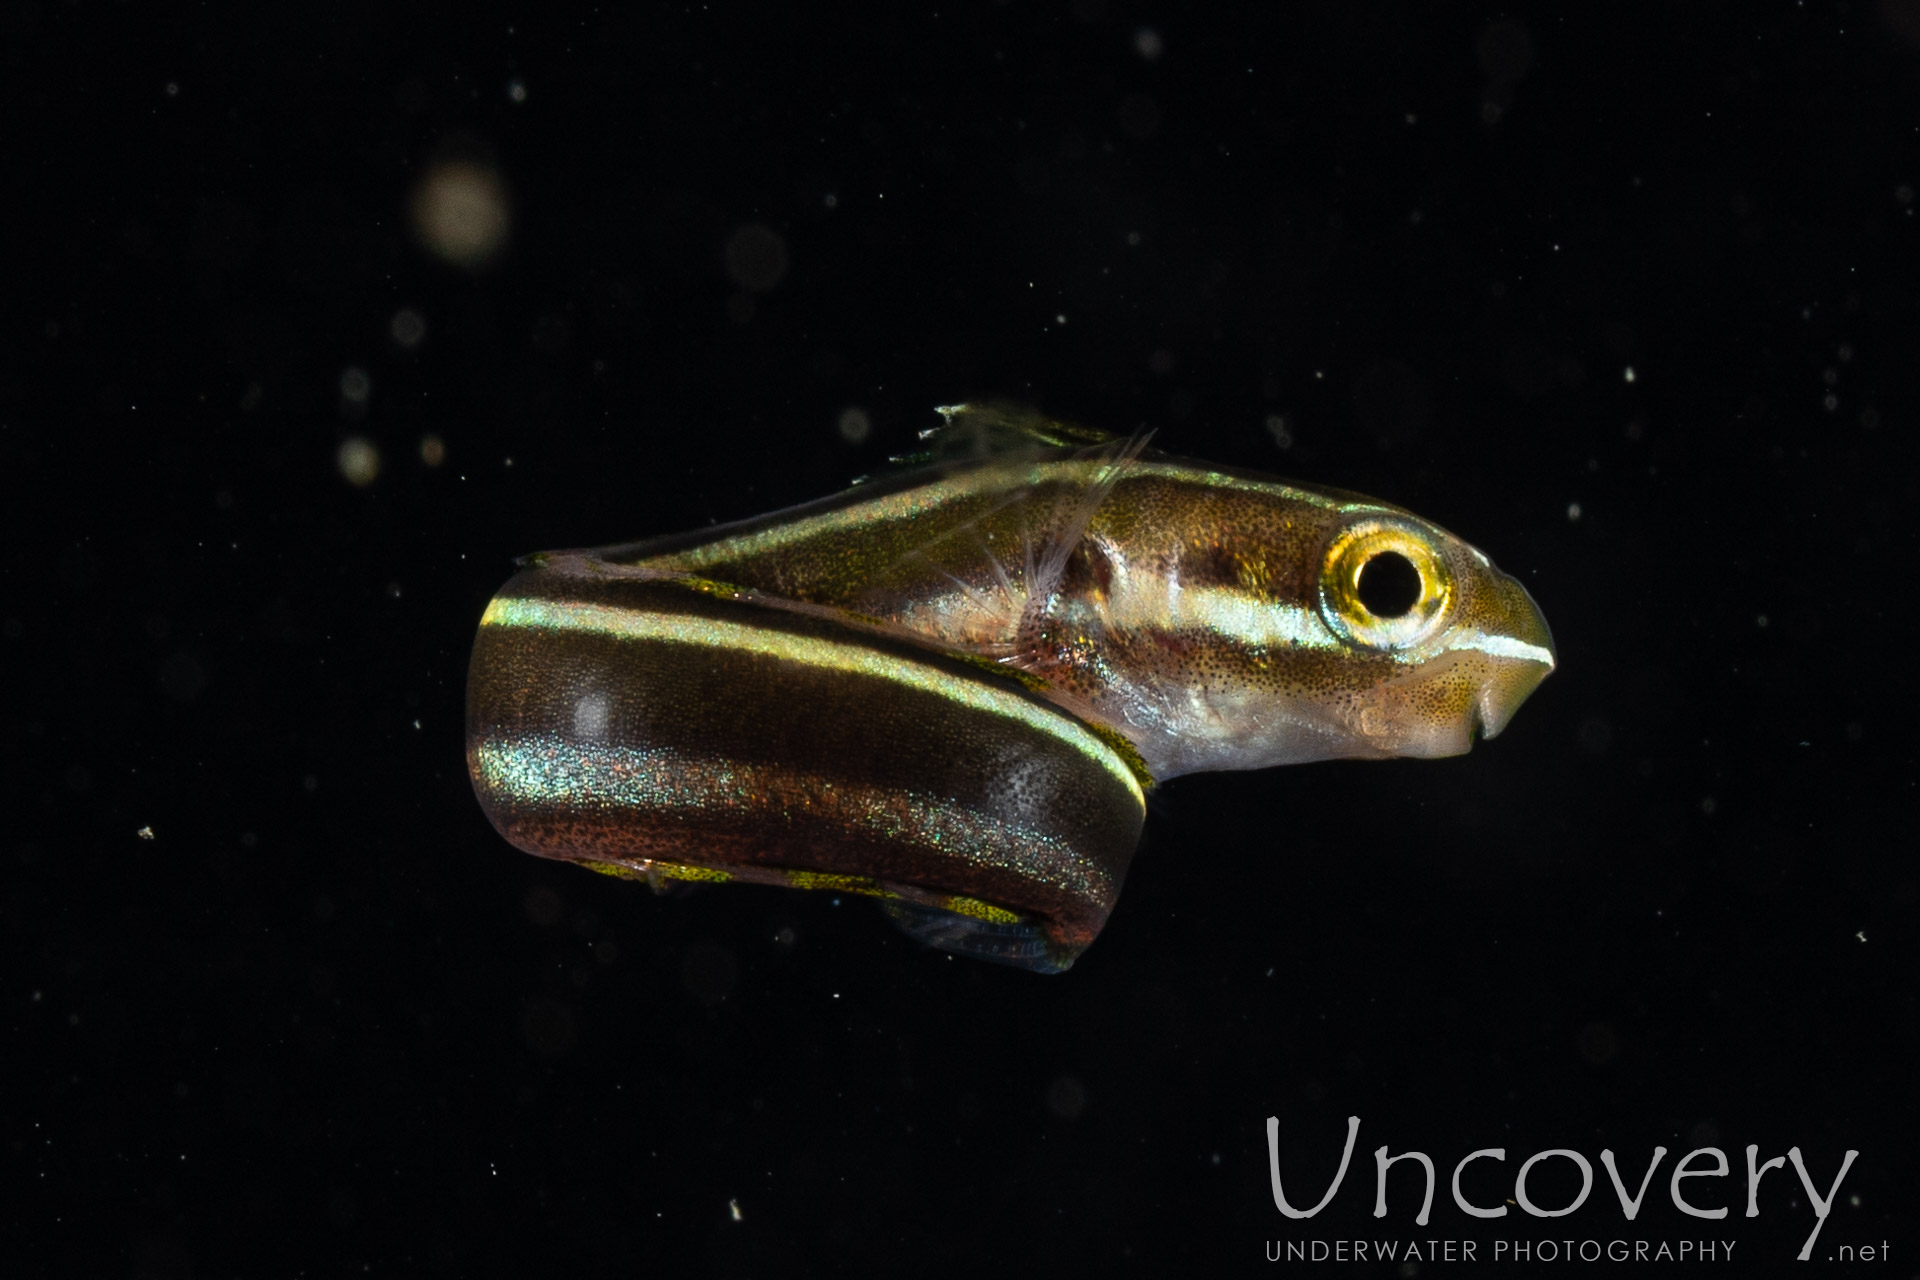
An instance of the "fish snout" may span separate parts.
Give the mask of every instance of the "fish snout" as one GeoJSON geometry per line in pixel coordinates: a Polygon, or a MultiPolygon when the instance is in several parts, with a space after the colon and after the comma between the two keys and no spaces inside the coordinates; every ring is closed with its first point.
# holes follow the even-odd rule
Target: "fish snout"
{"type": "Polygon", "coordinates": [[[1480,688],[1476,711],[1482,736],[1497,736],[1531,693],[1556,668],[1557,656],[1551,632],[1541,611],[1523,585],[1505,574],[1497,573],[1476,620],[1482,639],[1474,646],[1491,658],[1488,673],[1480,688]]]}

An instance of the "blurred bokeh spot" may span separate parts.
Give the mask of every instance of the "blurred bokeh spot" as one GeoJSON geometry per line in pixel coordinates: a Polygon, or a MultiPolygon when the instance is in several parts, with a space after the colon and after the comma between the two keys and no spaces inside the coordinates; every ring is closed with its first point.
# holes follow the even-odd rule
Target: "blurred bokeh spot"
{"type": "Polygon", "coordinates": [[[340,443],[336,458],[337,465],[343,477],[355,487],[364,487],[374,482],[380,473],[381,459],[377,446],[364,436],[352,436],[340,443]]]}
{"type": "Polygon", "coordinates": [[[411,193],[410,209],[415,233],[424,248],[446,261],[473,270],[484,266],[496,257],[506,243],[511,223],[506,184],[494,165],[474,159],[450,159],[431,162],[411,193]]]}
{"type": "Polygon", "coordinates": [[[1047,1108],[1057,1118],[1070,1120],[1078,1118],[1086,1108],[1088,1100],[1085,1088],[1079,1079],[1070,1075],[1063,1075],[1051,1081],[1047,1093],[1047,1108]]]}
{"type": "Polygon", "coordinates": [[[426,336],[426,323],[423,314],[410,306],[396,312],[390,321],[389,332],[395,344],[404,349],[410,350],[419,346],[426,336]]]}
{"type": "Polygon", "coordinates": [[[871,420],[866,411],[858,406],[849,406],[840,415],[836,426],[841,438],[850,444],[858,444],[863,442],[869,437],[871,430],[871,420]]]}
{"type": "Polygon", "coordinates": [[[1577,1035],[1577,1048],[1580,1056],[1590,1064],[1601,1065],[1613,1060],[1618,1052],[1618,1039],[1612,1024],[1602,1021],[1595,1021],[1583,1027],[1577,1035]]]}
{"type": "Polygon", "coordinates": [[[775,287],[786,274],[788,266],[787,246],[784,240],[777,232],[763,224],[754,223],[739,227],[727,240],[724,251],[725,266],[729,278],[742,288],[756,292],[766,292],[775,287]]]}

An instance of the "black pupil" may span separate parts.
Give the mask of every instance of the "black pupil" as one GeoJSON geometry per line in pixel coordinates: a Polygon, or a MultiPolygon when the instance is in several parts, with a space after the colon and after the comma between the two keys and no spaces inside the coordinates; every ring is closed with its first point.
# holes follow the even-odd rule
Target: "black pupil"
{"type": "Polygon", "coordinates": [[[1395,552],[1383,552],[1370,558],[1361,569],[1357,583],[1357,594],[1362,605],[1376,618],[1400,618],[1411,610],[1422,594],[1420,573],[1408,558],[1395,552]]]}

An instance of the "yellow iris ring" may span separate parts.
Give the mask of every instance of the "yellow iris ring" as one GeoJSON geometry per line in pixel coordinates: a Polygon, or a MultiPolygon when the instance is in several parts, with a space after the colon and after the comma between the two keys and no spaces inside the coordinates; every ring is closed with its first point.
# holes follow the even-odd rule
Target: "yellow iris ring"
{"type": "Polygon", "coordinates": [[[1390,516],[1374,515],[1350,523],[1333,538],[1323,559],[1319,593],[1322,616],[1335,633],[1360,646],[1383,651],[1407,650],[1428,640],[1445,625],[1453,598],[1452,575],[1429,534],[1414,522],[1390,516]],[[1370,612],[1358,594],[1361,573],[1377,555],[1396,554],[1408,560],[1420,578],[1420,594],[1409,609],[1396,617],[1382,617],[1370,612]]]}

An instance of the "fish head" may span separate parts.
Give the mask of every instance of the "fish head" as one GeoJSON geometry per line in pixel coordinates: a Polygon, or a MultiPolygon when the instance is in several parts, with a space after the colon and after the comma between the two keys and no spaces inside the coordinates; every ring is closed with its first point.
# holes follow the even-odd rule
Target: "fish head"
{"type": "Polygon", "coordinates": [[[1526,589],[1479,550],[1436,525],[1405,512],[1374,506],[1340,513],[1327,538],[1321,558],[1316,602],[1321,619],[1363,676],[1340,689],[1327,707],[1352,733],[1353,755],[1439,757],[1467,752],[1476,737],[1493,737],[1503,730],[1521,704],[1556,666],[1556,652],[1547,622],[1526,589]]]}

